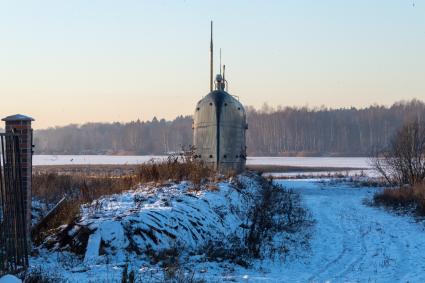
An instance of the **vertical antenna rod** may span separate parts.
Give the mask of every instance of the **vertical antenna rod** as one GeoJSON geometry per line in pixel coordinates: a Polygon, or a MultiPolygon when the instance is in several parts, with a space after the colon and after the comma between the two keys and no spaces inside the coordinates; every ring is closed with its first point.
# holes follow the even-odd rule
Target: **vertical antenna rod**
{"type": "Polygon", "coordinates": [[[213,21],[211,21],[211,31],[210,48],[210,92],[214,91],[213,90],[213,21]]]}
{"type": "Polygon", "coordinates": [[[220,55],[219,59],[220,67],[220,76],[222,73],[222,65],[221,61],[222,63],[221,56],[221,47],[220,50],[220,55]]]}

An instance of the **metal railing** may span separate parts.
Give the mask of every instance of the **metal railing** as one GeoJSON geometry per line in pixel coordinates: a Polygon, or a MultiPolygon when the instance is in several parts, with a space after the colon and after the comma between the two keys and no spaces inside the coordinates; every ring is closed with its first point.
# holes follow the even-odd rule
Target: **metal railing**
{"type": "Polygon", "coordinates": [[[7,273],[13,273],[18,272],[24,269],[28,266],[28,240],[26,228],[26,222],[24,201],[26,193],[22,184],[21,167],[19,141],[18,136],[8,133],[0,133],[0,275],[7,273]]]}

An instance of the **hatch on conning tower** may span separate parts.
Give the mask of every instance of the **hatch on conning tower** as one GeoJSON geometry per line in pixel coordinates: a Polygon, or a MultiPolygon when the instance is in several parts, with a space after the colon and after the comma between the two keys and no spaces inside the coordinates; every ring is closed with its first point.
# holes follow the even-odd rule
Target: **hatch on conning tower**
{"type": "Polygon", "coordinates": [[[240,102],[233,96],[227,92],[227,82],[225,79],[225,66],[222,74],[220,65],[220,72],[217,76],[214,85],[212,80],[213,76],[213,53],[212,30],[212,22],[211,22],[210,69],[210,93],[204,97],[197,103],[194,115],[193,127],[194,129],[193,141],[195,149],[195,155],[206,163],[222,173],[226,173],[232,171],[238,173],[244,171],[246,162],[246,131],[247,127],[245,110],[240,102]]]}

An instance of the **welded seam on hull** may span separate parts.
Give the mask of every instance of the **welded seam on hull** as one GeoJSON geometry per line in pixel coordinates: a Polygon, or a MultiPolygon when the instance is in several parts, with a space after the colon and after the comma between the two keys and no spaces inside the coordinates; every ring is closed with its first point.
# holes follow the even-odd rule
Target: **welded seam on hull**
{"type": "Polygon", "coordinates": [[[219,171],[220,169],[220,120],[222,107],[224,94],[218,91],[214,93],[213,99],[216,106],[216,122],[217,120],[216,129],[216,170],[219,171]]]}

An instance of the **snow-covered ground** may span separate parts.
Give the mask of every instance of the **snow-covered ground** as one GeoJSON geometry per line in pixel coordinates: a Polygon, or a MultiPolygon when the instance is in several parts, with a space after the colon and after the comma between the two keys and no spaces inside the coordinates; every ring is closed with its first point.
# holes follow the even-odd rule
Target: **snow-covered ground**
{"type": "MultiPolygon", "coordinates": [[[[365,157],[248,157],[247,162],[248,165],[273,165],[296,166],[323,167],[339,167],[362,168],[369,168],[370,166],[369,159],[365,157]]],[[[69,165],[74,164],[79,165],[83,165],[128,164],[140,164],[155,159],[165,158],[165,156],[122,156],[100,155],[35,155],[33,158],[33,165],[69,165]]]]}
{"type": "Polygon", "coordinates": [[[12,275],[5,275],[0,278],[0,283],[22,283],[22,281],[16,277],[12,275]]]}
{"type": "Polygon", "coordinates": [[[376,189],[364,188],[354,188],[349,185],[314,180],[279,181],[278,182],[301,193],[316,222],[315,231],[311,240],[311,250],[304,260],[287,261],[280,268],[272,269],[268,279],[274,282],[425,282],[425,231],[423,222],[418,223],[411,217],[393,215],[381,209],[370,207],[364,204],[362,200],[371,198],[376,189]]]}
{"type": "MultiPolygon", "coordinates": [[[[371,198],[376,189],[364,187],[358,188],[348,183],[335,182],[335,180],[311,179],[309,180],[277,180],[277,182],[300,193],[315,222],[312,231],[309,249],[295,249],[281,258],[256,261],[251,268],[245,268],[226,262],[211,262],[197,255],[187,258],[186,266],[207,282],[221,282],[225,281],[240,282],[425,282],[425,228],[423,222],[416,222],[412,217],[395,215],[384,210],[366,205],[364,200],[371,198]]],[[[58,269],[58,262],[68,262],[69,258],[66,253],[51,254],[44,251],[37,257],[31,258],[31,264],[60,272],[71,282],[83,282],[97,278],[109,282],[119,281],[124,260],[130,260],[137,273],[136,278],[141,278],[144,282],[161,281],[162,270],[137,257],[127,258],[118,250],[130,241],[142,250],[148,245],[155,248],[172,243],[170,234],[183,236],[188,247],[193,246],[197,240],[204,241],[211,237],[224,237],[234,231],[243,218],[244,202],[226,182],[206,193],[188,193],[189,187],[185,184],[174,186],[161,190],[154,195],[148,192],[132,192],[104,199],[91,207],[86,207],[83,222],[98,230],[90,236],[88,250],[83,261],[72,262],[58,269]],[[108,259],[97,253],[101,237],[106,244],[106,249],[118,251],[115,257],[108,259]],[[129,229],[138,231],[139,235],[131,239],[125,236],[129,229]],[[156,242],[145,232],[148,227],[154,227],[156,242]]]]}
{"type": "MultiPolygon", "coordinates": [[[[152,262],[152,258],[158,258],[160,253],[176,248],[182,253],[179,260],[185,261],[180,264],[185,271],[193,270],[198,278],[207,278],[221,281],[225,278],[238,278],[239,273],[233,274],[235,270],[240,268],[223,259],[221,250],[233,247],[232,238],[241,241],[245,232],[243,226],[249,223],[248,212],[261,194],[260,176],[249,173],[226,180],[205,184],[202,190],[195,189],[191,183],[185,182],[162,185],[144,184],[134,190],[101,198],[88,205],[83,206],[81,210],[81,218],[78,223],[70,225],[47,239],[42,247],[38,249],[38,255],[31,258],[31,265],[33,270],[41,269],[52,276],[65,278],[71,282],[82,282],[98,280],[108,282],[119,282],[123,267],[126,263],[130,270],[136,271],[136,277],[145,282],[164,282],[164,269],[161,262],[152,262]],[[78,249],[84,241],[88,244],[81,257],[69,252],[78,249]],[[219,254],[212,262],[205,252],[213,247],[213,254],[219,254]]],[[[283,241],[297,242],[299,234],[285,231],[275,235],[270,248],[282,248],[283,241]]],[[[276,222],[282,223],[288,221],[283,218],[276,222]]]]}

